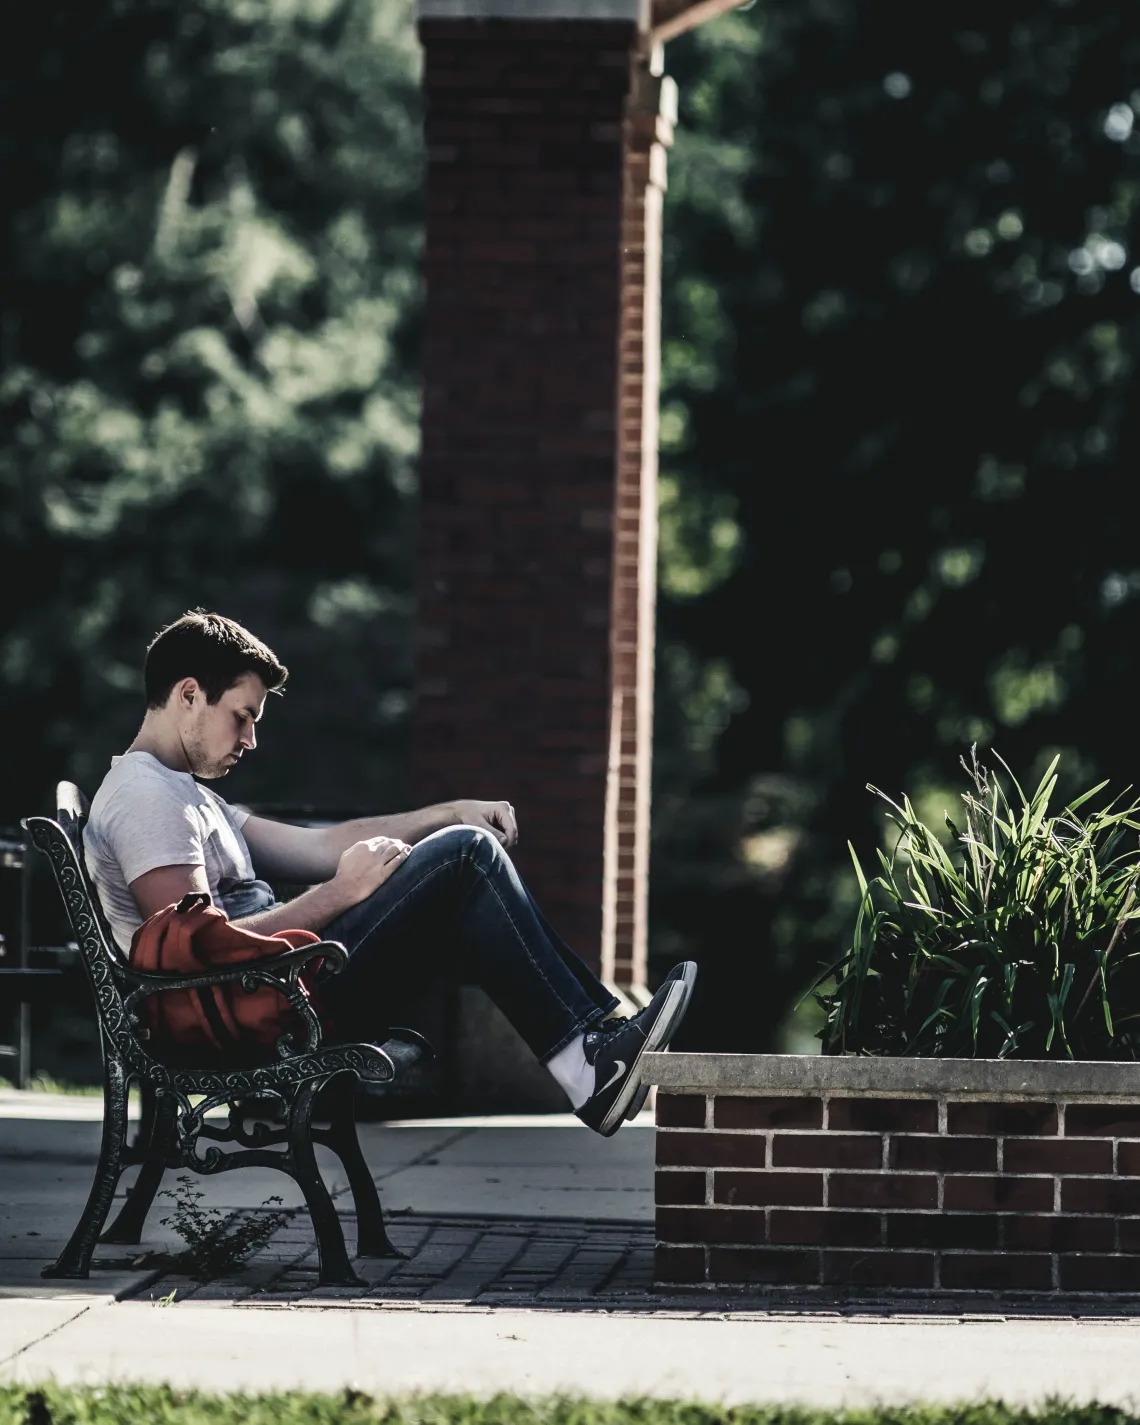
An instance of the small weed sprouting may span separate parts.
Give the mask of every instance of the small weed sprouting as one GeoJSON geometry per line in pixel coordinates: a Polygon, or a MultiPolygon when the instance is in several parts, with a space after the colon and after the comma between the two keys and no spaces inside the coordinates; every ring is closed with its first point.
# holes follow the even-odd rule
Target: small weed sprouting
{"type": "MultiPolygon", "coordinates": [[[[286,1210],[262,1211],[254,1215],[225,1214],[217,1208],[203,1207],[201,1200],[203,1195],[188,1174],[177,1179],[178,1186],[159,1195],[173,1198],[173,1211],[161,1220],[162,1225],[169,1226],[186,1242],[186,1250],[174,1259],[174,1267],[198,1281],[211,1281],[240,1269],[249,1257],[267,1242],[291,1214],[286,1210]]],[[[282,1197],[274,1195],[264,1201],[263,1209],[282,1203],[282,1197]]]]}

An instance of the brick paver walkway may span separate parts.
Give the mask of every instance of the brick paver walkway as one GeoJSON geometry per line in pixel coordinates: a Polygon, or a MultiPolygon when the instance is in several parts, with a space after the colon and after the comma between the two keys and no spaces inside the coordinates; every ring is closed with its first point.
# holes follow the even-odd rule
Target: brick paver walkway
{"type": "MultiPolygon", "coordinates": [[[[891,1321],[968,1322],[1035,1320],[1111,1322],[1140,1328],[1140,1297],[1063,1298],[1017,1294],[877,1293],[775,1289],[734,1292],[653,1287],[653,1228],[645,1223],[568,1219],[392,1214],[388,1221],[389,1233],[403,1260],[356,1259],[355,1267],[367,1286],[318,1288],[315,1243],[306,1213],[295,1212],[248,1267],[224,1280],[206,1284],[166,1273],[134,1299],[149,1302],[174,1293],[174,1302],[260,1307],[343,1306],[425,1310],[517,1308],[589,1310],[704,1319],[825,1321],[829,1318],[891,1321]]],[[[354,1241],[355,1221],[351,1214],[341,1213],[348,1242],[354,1241]]]]}
{"type": "MultiPolygon", "coordinates": [[[[614,1304],[645,1297],[652,1287],[653,1230],[644,1224],[568,1219],[505,1219],[408,1214],[391,1217],[388,1230],[395,1246],[407,1256],[403,1260],[357,1259],[355,1267],[368,1286],[318,1289],[320,1297],[361,1303],[444,1302],[489,1305],[568,1303],[614,1304]]],[[[149,1300],[176,1291],[175,1300],[248,1302],[251,1306],[294,1301],[318,1293],[316,1251],[311,1227],[304,1212],[290,1218],[248,1267],[226,1281],[200,1285],[187,1278],[166,1274],[143,1294],[149,1300]]],[[[349,1244],[355,1236],[355,1222],[348,1213],[341,1216],[349,1244]]]]}

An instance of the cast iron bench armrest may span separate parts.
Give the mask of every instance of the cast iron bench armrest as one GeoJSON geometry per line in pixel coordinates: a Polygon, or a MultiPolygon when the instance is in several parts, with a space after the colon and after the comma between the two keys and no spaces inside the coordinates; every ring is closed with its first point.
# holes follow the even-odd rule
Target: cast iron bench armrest
{"type": "MultiPolygon", "coordinates": [[[[276,989],[285,997],[302,1022],[305,1032],[305,1043],[298,1047],[287,1033],[278,1040],[277,1051],[281,1058],[314,1051],[321,1045],[322,1027],[305,990],[299,983],[300,972],[315,960],[324,960],[332,973],[339,973],[347,963],[347,951],[340,942],[329,941],[286,950],[281,953],[194,975],[139,972],[125,965],[120,971],[125,986],[124,1006],[133,1025],[139,1026],[137,1008],[140,1001],[154,994],[169,991],[194,991],[237,982],[247,994],[266,986],[276,989]]],[[[136,1030],[143,1038],[148,1032],[140,1027],[136,1030]]]]}
{"type": "Polygon", "coordinates": [[[195,989],[240,980],[252,970],[269,973],[272,978],[295,984],[303,968],[315,959],[324,959],[332,973],[339,973],[347,963],[347,951],[340,942],[330,941],[286,950],[260,958],[233,963],[229,966],[192,975],[183,975],[140,971],[124,964],[120,970],[121,977],[130,984],[132,997],[140,990],[150,993],[174,989],[195,989]]]}

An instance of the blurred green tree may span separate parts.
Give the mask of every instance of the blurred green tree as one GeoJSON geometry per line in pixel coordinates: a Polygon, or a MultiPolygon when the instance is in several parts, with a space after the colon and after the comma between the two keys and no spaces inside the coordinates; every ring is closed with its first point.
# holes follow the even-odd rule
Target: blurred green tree
{"type": "Polygon", "coordinates": [[[401,0],[109,0],[63,3],[27,11],[0,56],[0,176],[7,207],[0,272],[0,581],[0,822],[40,807],[61,774],[92,789],[141,716],[141,654],[155,629],[190,605],[214,606],[250,624],[292,666],[292,686],[267,719],[261,756],[233,782],[237,797],[355,805],[398,796],[398,751],[409,693],[409,519],[419,422],[415,379],[420,187],[419,59],[410,7],[401,0]]]}
{"type": "MultiPolygon", "coordinates": [[[[662,585],[654,877],[655,957],[697,953],[705,973],[689,1039],[724,1048],[771,1046],[789,1004],[846,935],[856,902],[843,848],[881,835],[865,781],[937,800],[965,745],[992,742],[1019,768],[1062,748],[1071,778],[1132,780],[1130,649],[1140,614],[1140,555],[1127,513],[1139,439],[1133,381],[1140,331],[1137,237],[1140,18],[1103,0],[912,9],[890,0],[761,0],[669,46],[683,104],[667,209],[662,479],[662,585]]],[[[191,604],[217,605],[252,624],[293,667],[294,679],[235,795],[327,803],[394,799],[408,685],[409,514],[414,481],[420,134],[412,7],[403,0],[67,0],[25,13],[0,55],[0,171],[5,199],[0,295],[0,822],[39,806],[64,772],[91,787],[138,717],[141,650],[156,627],[191,604]]]]}
{"type": "Polygon", "coordinates": [[[1136,372],[1140,343],[1140,89],[1140,15],[1104,0],[909,7],[892,0],[764,0],[681,38],[667,52],[683,101],[666,214],[661,647],[654,876],[655,954],[695,953],[703,965],[703,996],[686,1026],[688,1043],[730,1048],[771,1047],[791,1002],[849,935],[856,901],[844,840],[868,852],[883,832],[866,781],[943,804],[963,749],[994,744],[1026,776],[1056,748],[1073,783],[1101,775],[1135,781],[1131,654],[1140,626],[1140,547],[1129,511],[1140,449],[1136,372]]]}

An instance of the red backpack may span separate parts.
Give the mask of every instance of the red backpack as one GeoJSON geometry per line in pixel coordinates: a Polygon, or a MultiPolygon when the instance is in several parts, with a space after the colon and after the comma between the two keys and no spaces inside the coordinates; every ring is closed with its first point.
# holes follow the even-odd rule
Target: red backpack
{"type": "MultiPolygon", "coordinates": [[[[270,1058],[280,1035],[297,1030],[301,1022],[283,994],[267,984],[247,993],[238,981],[204,988],[163,991],[147,998],[142,1014],[159,1046],[195,1051],[198,1059],[246,1062],[270,1058]]],[[[133,935],[129,956],[130,968],[147,974],[195,975],[252,962],[273,960],[289,949],[319,943],[320,937],[307,930],[281,930],[267,937],[231,924],[224,912],[212,905],[207,895],[191,894],[149,917],[133,935]]],[[[320,1017],[314,984],[323,962],[316,960],[302,970],[298,982],[320,1017]]]]}

